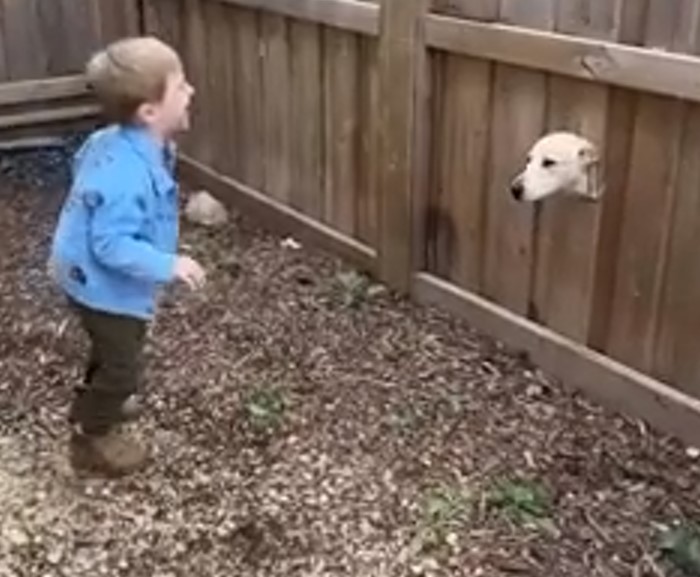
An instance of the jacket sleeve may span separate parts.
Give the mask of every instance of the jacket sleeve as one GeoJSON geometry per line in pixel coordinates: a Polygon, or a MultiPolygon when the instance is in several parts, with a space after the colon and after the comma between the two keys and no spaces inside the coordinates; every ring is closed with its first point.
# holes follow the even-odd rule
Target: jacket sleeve
{"type": "Polygon", "coordinates": [[[145,203],[139,196],[148,192],[143,185],[139,186],[139,179],[122,174],[110,179],[110,183],[99,187],[92,195],[90,237],[93,254],[98,261],[105,266],[133,277],[148,281],[164,283],[172,280],[176,255],[161,251],[139,235],[146,220],[145,203]]]}

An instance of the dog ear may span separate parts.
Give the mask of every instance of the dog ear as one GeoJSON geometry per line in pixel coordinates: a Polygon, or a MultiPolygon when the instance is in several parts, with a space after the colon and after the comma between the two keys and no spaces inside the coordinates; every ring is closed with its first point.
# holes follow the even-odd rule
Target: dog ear
{"type": "Polygon", "coordinates": [[[583,162],[585,166],[589,166],[593,164],[597,164],[599,162],[600,158],[597,148],[590,143],[586,145],[579,149],[578,156],[583,162]]]}

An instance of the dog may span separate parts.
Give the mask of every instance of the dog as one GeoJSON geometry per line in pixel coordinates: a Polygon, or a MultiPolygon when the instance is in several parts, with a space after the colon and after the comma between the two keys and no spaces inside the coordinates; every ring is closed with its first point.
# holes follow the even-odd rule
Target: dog
{"type": "Polygon", "coordinates": [[[552,132],[540,138],[530,149],[525,167],[510,183],[510,193],[517,202],[537,202],[556,195],[574,196],[588,201],[599,201],[604,190],[600,176],[600,159],[597,147],[587,139],[571,132],[552,132]]]}

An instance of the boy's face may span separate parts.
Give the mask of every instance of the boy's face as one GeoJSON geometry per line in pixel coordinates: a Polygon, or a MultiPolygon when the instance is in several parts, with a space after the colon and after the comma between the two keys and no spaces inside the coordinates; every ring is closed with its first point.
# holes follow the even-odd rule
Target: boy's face
{"type": "Polygon", "coordinates": [[[172,138],[175,134],[189,129],[189,107],[195,89],[187,81],[184,71],[180,70],[170,74],[167,78],[166,85],[163,97],[159,102],[143,104],[140,115],[144,123],[153,131],[164,139],[172,138]]]}

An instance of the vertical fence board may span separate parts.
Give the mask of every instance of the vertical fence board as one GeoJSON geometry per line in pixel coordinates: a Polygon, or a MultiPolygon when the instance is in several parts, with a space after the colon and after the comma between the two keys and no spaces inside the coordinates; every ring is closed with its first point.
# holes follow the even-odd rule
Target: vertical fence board
{"type": "Polygon", "coordinates": [[[227,122],[228,100],[228,82],[230,50],[230,29],[228,25],[227,14],[230,8],[218,2],[204,2],[203,9],[205,14],[206,30],[206,57],[208,70],[207,79],[206,100],[207,112],[215,120],[209,123],[209,131],[206,137],[212,142],[212,167],[220,172],[227,173],[232,151],[229,145],[229,127],[227,122]]]}
{"type": "MultiPolygon", "coordinates": [[[[534,210],[531,206],[515,204],[509,193],[509,184],[516,170],[524,165],[527,150],[543,132],[546,107],[546,76],[542,73],[500,64],[496,65],[489,170],[489,187],[486,214],[486,255],[483,291],[485,295],[516,313],[527,314],[530,307],[531,272],[534,260],[533,241],[534,210]]],[[[546,29],[552,28],[554,20],[554,0],[528,2],[525,10],[521,0],[502,0],[500,13],[502,20],[509,23],[546,29]]]]}
{"type": "Polygon", "coordinates": [[[194,158],[204,163],[211,163],[213,158],[213,144],[208,137],[209,131],[209,124],[212,114],[208,84],[208,76],[206,52],[206,25],[201,0],[185,0],[183,16],[183,47],[185,64],[196,92],[191,108],[192,118],[192,131],[182,137],[183,148],[194,158]]]}
{"type": "Polygon", "coordinates": [[[290,202],[291,176],[291,122],[290,89],[289,44],[287,32],[287,24],[285,18],[278,15],[265,13],[260,15],[261,21],[261,33],[263,49],[263,69],[262,73],[263,87],[263,124],[265,173],[265,191],[272,197],[286,204],[290,202]]]}
{"type": "Polygon", "coordinates": [[[682,129],[682,103],[646,95],[640,103],[634,139],[629,182],[627,191],[612,317],[609,351],[624,362],[644,370],[648,369],[658,304],[661,274],[663,275],[668,222],[673,199],[677,145],[682,129]]]}
{"type": "Polygon", "coordinates": [[[379,72],[377,43],[375,39],[360,38],[360,57],[362,73],[359,80],[360,86],[360,125],[361,123],[358,185],[356,201],[356,233],[358,238],[371,246],[377,246],[379,183],[378,133],[376,129],[379,121],[379,72]]]}
{"type": "MultiPolygon", "coordinates": [[[[533,297],[533,315],[536,320],[565,335],[582,342],[588,339],[595,287],[596,260],[602,204],[583,203],[564,198],[555,198],[543,205],[539,215],[533,297]]],[[[589,138],[599,147],[601,154],[605,154],[608,93],[606,87],[593,83],[553,75],[550,80],[548,131],[570,130],[589,138]]],[[[617,30],[615,19],[618,12],[617,3],[610,0],[559,0],[556,27],[559,32],[601,38],[606,38],[617,30]]]]}
{"type": "Polygon", "coordinates": [[[9,80],[16,80],[45,77],[48,72],[48,54],[43,41],[39,24],[40,20],[39,0],[5,0],[4,7],[3,36],[5,43],[7,74],[9,80]]]}
{"type": "Polygon", "coordinates": [[[324,211],[323,202],[323,114],[321,48],[321,30],[319,25],[306,22],[290,21],[292,115],[291,119],[292,151],[292,204],[309,216],[319,219],[324,211]]]}
{"type": "Polygon", "coordinates": [[[6,46],[7,40],[6,31],[5,33],[7,19],[6,8],[6,4],[7,0],[0,0],[0,81],[4,82],[8,80],[9,71],[7,59],[8,56],[6,46]]]}
{"type": "Polygon", "coordinates": [[[355,192],[357,188],[357,169],[359,124],[358,120],[359,108],[357,83],[359,58],[357,37],[351,33],[325,28],[324,33],[324,57],[325,163],[325,220],[338,230],[352,236],[355,231],[355,192]]]}
{"type": "MultiPolygon", "coordinates": [[[[537,234],[537,261],[534,268],[533,309],[533,318],[555,330],[579,341],[586,341],[591,311],[594,281],[596,246],[599,230],[600,204],[583,202],[569,198],[552,198],[541,206],[537,234]]],[[[590,138],[604,151],[605,118],[607,93],[603,87],[583,82],[555,77],[550,82],[549,130],[572,130],[590,138]]]]}
{"type": "Polygon", "coordinates": [[[183,0],[147,0],[144,4],[144,17],[147,32],[153,34],[167,42],[181,52],[181,57],[184,49],[183,42],[183,28],[184,24],[183,9],[183,0]]]}
{"type": "Polygon", "coordinates": [[[493,21],[497,20],[498,14],[498,4],[497,0],[432,0],[432,10],[435,12],[450,15],[461,16],[476,20],[487,21],[493,21]]]}
{"type": "Polygon", "coordinates": [[[653,372],[658,377],[674,383],[681,389],[700,397],[700,358],[697,352],[697,336],[700,332],[700,269],[695,265],[700,238],[700,166],[698,160],[700,153],[700,108],[695,104],[686,117],[686,129],[677,181],[677,198],[673,218],[673,228],[669,244],[668,265],[660,308],[658,336],[654,347],[653,372]]]}
{"type": "MultiPolygon", "coordinates": [[[[667,267],[663,276],[653,352],[651,371],[656,376],[674,383],[679,388],[695,396],[700,396],[700,363],[695,342],[700,331],[700,273],[695,265],[700,226],[700,165],[697,160],[700,149],[700,107],[696,104],[686,104],[683,120],[685,133],[679,150],[678,173],[676,177],[675,205],[669,225],[671,229],[666,257],[667,267]]],[[[672,36],[671,49],[697,55],[700,51],[700,2],[687,0],[682,2],[671,2],[665,9],[670,12],[673,7],[675,19],[665,18],[663,22],[672,24],[671,32],[672,36]]],[[[663,5],[653,3],[650,10],[651,18],[664,9],[663,5]]]]}
{"type": "Polygon", "coordinates": [[[406,292],[410,287],[413,264],[413,247],[412,236],[413,222],[412,197],[417,183],[423,182],[424,176],[416,173],[416,131],[422,132],[425,119],[417,117],[419,97],[427,88],[422,84],[428,80],[422,67],[425,47],[422,23],[428,10],[428,0],[403,0],[399,2],[383,0],[382,9],[379,64],[380,74],[380,116],[379,120],[380,142],[380,218],[379,237],[380,273],[384,281],[406,292]]]}
{"type": "Polygon", "coordinates": [[[101,31],[101,42],[104,44],[111,42],[125,36],[138,34],[139,24],[138,4],[136,0],[99,0],[99,4],[101,31]]]}
{"type": "MultiPolygon", "coordinates": [[[[685,111],[685,106],[681,101],[650,95],[641,95],[639,103],[633,140],[629,182],[627,188],[610,328],[610,335],[607,351],[614,357],[642,371],[650,371],[652,362],[654,342],[659,318],[667,255],[685,111]]],[[[696,39],[688,36],[680,4],[674,2],[661,4],[652,0],[649,9],[645,38],[645,44],[681,51],[692,51],[696,39]]]]}
{"type": "Polygon", "coordinates": [[[480,290],[482,269],[484,210],[487,154],[488,150],[491,65],[486,62],[458,56],[446,55],[442,62],[444,69],[438,80],[443,85],[437,109],[439,114],[435,118],[434,142],[439,143],[439,153],[435,159],[435,179],[430,197],[436,203],[430,208],[432,229],[430,236],[434,236],[438,259],[434,272],[448,278],[462,287],[476,291],[480,290]]]}
{"type": "Polygon", "coordinates": [[[230,21],[235,25],[234,44],[234,52],[236,76],[233,84],[238,93],[235,103],[238,110],[236,126],[239,132],[238,146],[235,152],[239,157],[240,178],[244,183],[257,189],[263,188],[263,156],[262,90],[261,45],[258,24],[258,14],[254,11],[246,9],[237,9],[230,21]]]}

